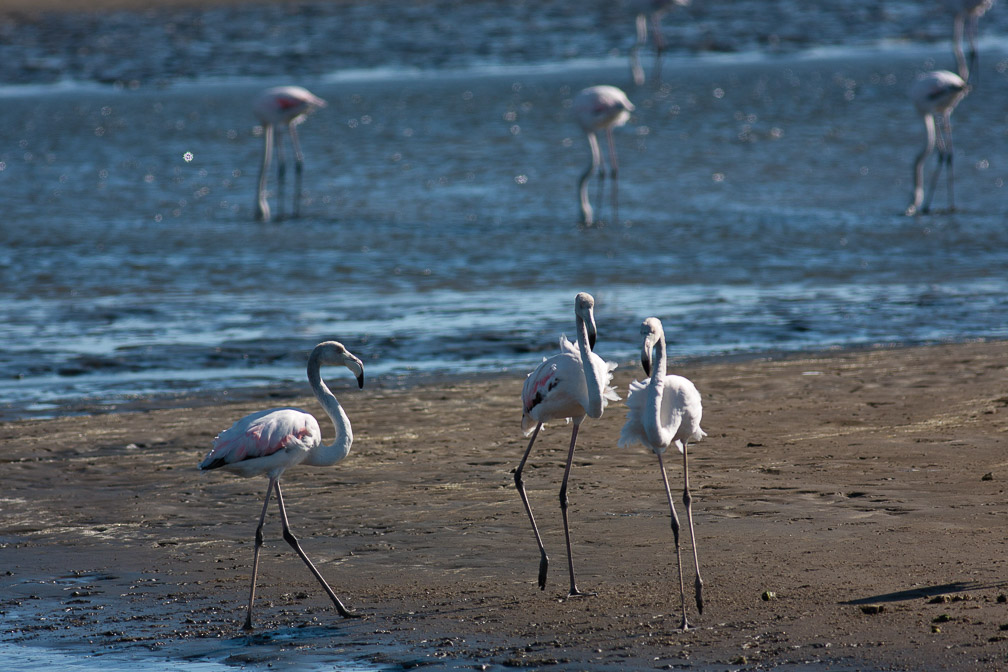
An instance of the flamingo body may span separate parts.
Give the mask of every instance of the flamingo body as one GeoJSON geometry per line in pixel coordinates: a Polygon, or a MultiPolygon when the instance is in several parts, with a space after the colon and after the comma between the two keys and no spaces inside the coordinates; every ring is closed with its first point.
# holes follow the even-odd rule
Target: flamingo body
{"type": "Polygon", "coordinates": [[[325,107],[327,103],[306,89],[296,86],[281,86],[268,89],[259,94],[253,104],[253,111],[263,128],[264,144],[256,201],[256,220],[269,221],[271,217],[266,190],[271,159],[274,152],[274,141],[278,167],[278,215],[282,215],[285,174],[285,159],[280,131],[286,129],[295,152],[295,183],[294,217],[298,216],[303,166],[303,158],[296,127],[306,119],[308,115],[316,109],[325,107]]]}
{"type": "Polygon", "coordinates": [[[587,137],[591,153],[591,162],[579,180],[579,200],[583,224],[588,227],[594,223],[594,214],[588,198],[587,187],[591,175],[597,171],[599,175],[599,190],[600,200],[605,176],[605,169],[602,163],[597,133],[604,130],[607,139],[612,182],[614,218],[618,220],[618,162],[612,133],[613,128],[624,125],[630,119],[630,114],[635,108],[623,91],[616,87],[605,85],[600,85],[583,89],[573,100],[572,108],[575,118],[587,137]]]}
{"type": "Polygon", "coordinates": [[[642,323],[640,332],[644,337],[642,349],[642,362],[645,373],[651,376],[646,382],[633,381],[626,403],[629,411],[617,444],[621,447],[639,443],[647,447],[657,456],[667,496],[675,545],[680,587],[682,614],[681,628],[688,629],[680,547],[680,526],[673,502],[663,458],[668,446],[675,445],[683,457],[684,486],[682,500],[686,508],[696,572],[695,581],[695,599],[699,613],[703,612],[702,581],[700,573],[692,515],[692,497],[689,490],[688,467],[688,445],[690,441],[699,441],[707,435],[700,427],[702,413],[701,396],[694,384],[683,376],[666,374],[666,348],[664,331],[660,320],[651,316],[642,323]]]}
{"type": "Polygon", "coordinates": [[[210,451],[198,467],[204,471],[223,468],[244,477],[268,475],[269,482],[256,533],[250,594],[245,629],[251,629],[259,555],[263,540],[262,532],[268,504],[275,489],[285,539],[299,555],[325,590],[341,615],[345,617],[354,616],[343,605],[305,553],[290,530],[279,481],[286,469],[302,463],[318,466],[328,466],[342,460],[349,454],[353,439],[352,429],[346,413],[321,377],[320,369],[323,364],[343,364],[356,376],[359,386],[363,388],[364,374],[362,362],[337,341],[327,341],[317,345],[309,356],[307,368],[309,381],[316,396],[335,426],[336,434],[333,443],[324,446],[319,424],[311,414],[295,408],[278,408],[256,412],[243,417],[217,436],[210,451]]]}
{"type": "Polygon", "coordinates": [[[605,380],[606,384],[600,393],[601,405],[597,410],[592,409],[584,370],[585,366],[579,348],[564,336],[560,336],[560,353],[545,359],[526,379],[522,391],[523,411],[522,428],[524,436],[529,437],[537,424],[561,419],[581,422],[586,415],[598,413],[590,417],[600,417],[608,401],[620,399],[608,384],[612,377],[612,370],[616,368],[616,364],[607,362],[593,352],[589,354],[588,365],[593,369],[595,380],[605,380]]]}
{"type": "Polygon", "coordinates": [[[954,148],[952,138],[951,113],[971,89],[964,79],[955,73],[943,69],[924,73],[912,84],[909,94],[918,113],[923,117],[926,134],[925,146],[915,159],[914,168],[914,190],[912,200],[906,211],[907,216],[928,211],[941,170],[947,165],[946,177],[950,211],[954,209],[954,179],[953,160],[954,148]],[[925,198],[924,165],[937,146],[938,152],[938,166],[932,175],[931,182],[925,198]]]}

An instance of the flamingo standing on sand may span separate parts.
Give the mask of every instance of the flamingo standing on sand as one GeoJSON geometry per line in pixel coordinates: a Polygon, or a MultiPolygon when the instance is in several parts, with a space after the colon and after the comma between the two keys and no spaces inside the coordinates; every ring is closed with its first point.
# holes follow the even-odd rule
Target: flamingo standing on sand
{"type": "Polygon", "coordinates": [[[682,376],[666,374],[666,344],[662,324],[657,318],[649,317],[641,324],[640,332],[644,337],[642,352],[642,363],[649,382],[631,382],[627,400],[628,414],[618,442],[620,447],[639,443],[652,450],[657,456],[667,495],[676,550],[682,610],[681,629],[688,629],[679,536],[680,527],[662,457],[668,446],[675,445],[683,456],[684,481],[683,500],[687,515],[696,571],[695,584],[695,598],[698,610],[702,614],[703,605],[702,590],[703,583],[700,574],[693,523],[688,474],[688,442],[701,440],[706,434],[700,427],[702,412],[701,396],[692,382],[682,376]]]}
{"type": "Polygon", "coordinates": [[[954,22],[953,41],[958,73],[963,80],[970,82],[970,73],[975,71],[978,60],[976,42],[978,31],[978,20],[994,4],[994,0],[944,0],[946,7],[954,13],[954,22]],[[963,39],[964,33],[969,43],[969,55],[968,62],[963,52],[963,39]]]}
{"type": "Polygon", "coordinates": [[[951,114],[970,89],[963,77],[946,70],[924,72],[910,88],[910,96],[917,110],[923,117],[926,133],[926,144],[914,161],[914,190],[912,200],[905,213],[910,216],[928,212],[942,167],[947,166],[946,171],[949,211],[954,211],[954,180],[953,157],[954,150],[952,138],[951,114]],[[926,199],[924,185],[924,164],[937,145],[938,152],[938,164],[932,175],[926,199]]]}
{"type": "Polygon", "coordinates": [[[645,74],[640,62],[639,51],[646,44],[649,22],[651,29],[656,53],[654,75],[656,79],[660,79],[661,58],[666,45],[661,30],[661,18],[675,6],[686,6],[690,5],[690,0],[631,0],[630,6],[636,17],[636,40],[631,52],[631,68],[634,81],[637,86],[643,85],[645,81],[645,74]]]}
{"type": "Polygon", "coordinates": [[[259,554],[263,541],[263,526],[271,494],[275,491],[280,513],[284,539],[291,545],[323,587],[342,617],[356,616],[347,610],[305,553],[290,529],[282,497],[279,479],[287,468],[302,463],[317,466],[329,466],[345,458],[350,451],[353,436],[349,419],[338,401],[321,377],[320,371],[322,364],[343,364],[356,376],[359,387],[363,388],[364,374],[362,362],[337,341],[327,341],[317,345],[310,354],[307,366],[308,376],[313,392],[337,429],[333,444],[323,446],[320,426],[311,414],[295,408],[277,408],[251,414],[239,420],[215,438],[212,449],[198,467],[202,470],[225,468],[244,477],[266,474],[270,480],[255,536],[251,589],[244,629],[251,630],[259,554]]]}
{"type": "Polygon", "coordinates": [[[563,518],[570,580],[569,596],[584,595],[576,586],[569,531],[567,487],[579,428],[586,416],[600,418],[609,400],[620,400],[610,384],[616,364],[607,362],[592,352],[596,338],[593,296],[583,292],[575,297],[574,309],[577,327],[577,347],[561,336],[560,342],[561,352],[543,361],[526,379],[522,392],[523,411],[522,424],[523,435],[532,437],[514,475],[514,480],[532,526],[541,555],[538,581],[541,591],[545,588],[549,560],[543,545],[525,489],[522,477],[523,470],[537,436],[545,422],[563,419],[574,423],[559,499],[563,518]]]}
{"type": "Polygon", "coordinates": [[[588,197],[588,182],[592,174],[597,171],[599,175],[599,198],[601,198],[605,176],[605,169],[602,164],[597,132],[605,130],[608,144],[610,170],[612,181],[614,219],[618,222],[618,162],[612,132],[612,128],[623,125],[630,119],[630,114],[635,108],[621,89],[612,86],[600,85],[584,89],[574,99],[572,107],[576,120],[587,135],[591,153],[591,162],[581,177],[579,183],[579,199],[582,216],[582,223],[586,226],[591,226],[594,222],[593,212],[588,197]]]}
{"type": "Polygon", "coordinates": [[[302,87],[292,86],[281,86],[265,90],[255,100],[253,110],[264,131],[264,147],[259,177],[255,220],[265,222],[271,219],[266,190],[270,163],[273,152],[274,137],[276,133],[276,149],[278,168],[278,217],[282,217],[286,165],[281,132],[286,127],[295,153],[295,194],[293,210],[295,218],[299,215],[303,164],[303,156],[297,133],[297,125],[304,121],[309,113],[326,106],[326,102],[302,87]]]}

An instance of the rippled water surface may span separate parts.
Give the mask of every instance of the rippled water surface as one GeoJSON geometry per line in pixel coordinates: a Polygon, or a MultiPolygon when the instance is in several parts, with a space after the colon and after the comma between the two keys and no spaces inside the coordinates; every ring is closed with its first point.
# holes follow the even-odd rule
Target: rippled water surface
{"type": "Polygon", "coordinates": [[[336,337],[364,359],[369,375],[413,379],[419,375],[510,371],[522,376],[572,328],[572,298],[581,289],[596,295],[600,355],[629,363],[638,350],[637,325],[649,314],[664,320],[674,357],[1008,337],[1005,177],[1008,172],[1008,12],[998,4],[982,22],[980,80],[955,113],[957,212],[947,214],[944,188],[938,190],[935,215],[905,218],[912,162],[925,137],[905,91],[921,69],[953,67],[950,23],[935,3],[696,2],[664,21],[671,49],[658,80],[634,87],[626,64],[633,23],[614,3],[315,3],[9,19],[0,24],[0,199],[0,419],[118,407],[142,398],[168,404],[172,395],[220,395],[259,388],[304,389],[305,354],[320,340],[336,337]],[[307,161],[301,217],[262,225],[251,221],[261,141],[249,104],[259,89],[279,83],[303,84],[330,103],[300,127],[307,161]],[[581,87],[600,83],[622,86],[637,108],[629,124],[615,133],[621,168],[619,220],[605,199],[598,228],[579,228],[575,185],[588,160],[588,146],[569,114],[570,99],[581,87]]]}

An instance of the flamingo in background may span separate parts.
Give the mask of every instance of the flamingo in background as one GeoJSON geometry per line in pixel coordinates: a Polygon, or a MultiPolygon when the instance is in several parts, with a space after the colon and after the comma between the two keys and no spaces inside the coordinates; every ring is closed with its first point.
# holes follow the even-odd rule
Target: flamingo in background
{"type": "Polygon", "coordinates": [[[914,189],[912,201],[905,212],[909,216],[928,211],[941,170],[946,164],[949,211],[954,210],[954,178],[951,115],[955,108],[969,91],[970,87],[960,75],[944,70],[925,72],[915,81],[910,90],[910,96],[917,110],[923,117],[926,133],[926,144],[914,161],[914,189]],[[937,145],[938,152],[938,165],[932,175],[926,200],[924,186],[924,164],[937,145]]]}
{"type": "Polygon", "coordinates": [[[602,85],[585,88],[575,98],[572,105],[575,118],[587,136],[591,152],[591,163],[582,175],[579,182],[579,198],[582,215],[582,223],[586,226],[591,226],[594,222],[593,212],[588,197],[588,182],[592,174],[597,171],[599,175],[599,199],[601,199],[606,170],[602,164],[597,132],[605,130],[608,144],[610,169],[612,180],[614,220],[618,221],[618,162],[611,129],[625,124],[635,108],[621,89],[611,86],[602,85]]]}
{"type": "Polygon", "coordinates": [[[574,309],[577,327],[577,347],[561,336],[560,353],[544,360],[526,379],[522,392],[523,411],[522,424],[523,435],[532,437],[514,475],[514,481],[532,525],[541,556],[538,580],[540,589],[544,591],[549,560],[544,548],[524,486],[522,472],[538,434],[545,422],[563,419],[574,423],[559,499],[563,517],[570,582],[569,596],[584,595],[576,586],[571,549],[567,511],[568,507],[567,488],[579,427],[586,416],[600,418],[609,400],[620,400],[610,384],[616,364],[607,362],[592,352],[596,338],[593,296],[583,292],[575,297],[574,309]]]}
{"type": "Polygon", "coordinates": [[[965,82],[970,82],[970,74],[975,70],[977,63],[977,54],[976,41],[978,33],[978,19],[994,4],[994,0],[944,0],[946,7],[955,13],[953,35],[955,56],[957,63],[958,74],[965,82]],[[970,52],[968,62],[963,52],[963,40],[964,32],[969,43],[970,52]]]}
{"type": "Polygon", "coordinates": [[[255,537],[252,578],[245,630],[252,630],[252,614],[260,549],[263,542],[263,526],[271,494],[275,490],[280,513],[284,539],[291,545],[326,591],[339,613],[344,617],[356,616],[346,609],[303,550],[290,530],[278,480],[287,468],[302,463],[317,466],[329,466],[345,458],[350,451],[353,435],[348,417],[336,398],[322,379],[320,369],[323,364],[343,364],[356,376],[359,387],[363,388],[364,374],[362,362],[337,341],[327,341],[317,345],[310,354],[307,366],[308,376],[313,392],[337,429],[333,444],[323,446],[320,426],[312,415],[299,409],[279,408],[256,412],[239,420],[215,438],[212,449],[198,467],[202,470],[224,468],[245,477],[265,474],[270,478],[255,537]]]}
{"type": "Polygon", "coordinates": [[[256,207],[256,221],[270,221],[271,215],[266,192],[269,166],[273,152],[274,136],[276,131],[276,150],[278,166],[278,217],[282,218],[285,175],[285,160],[281,132],[286,126],[295,154],[295,184],[294,217],[298,217],[303,165],[303,157],[296,128],[315,109],[325,107],[327,102],[301,87],[293,86],[281,86],[265,90],[255,100],[253,110],[264,131],[264,147],[259,177],[256,207]]]}
{"type": "Polygon", "coordinates": [[[661,29],[661,17],[675,6],[686,6],[690,5],[690,0],[631,0],[630,4],[631,10],[636,14],[636,40],[631,52],[631,67],[634,81],[636,85],[641,86],[645,81],[645,74],[640,62],[639,51],[647,42],[648,26],[650,22],[656,54],[654,75],[656,79],[660,79],[661,58],[665,47],[665,43],[661,29]]]}
{"type": "Polygon", "coordinates": [[[701,396],[692,382],[682,376],[666,374],[666,343],[662,324],[657,318],[649,317],[642,324],[639,331],[644,337],[642,352],[642,364],[646,375],[651,375],[647,383],[635,381],[631,383],[627,400],[628,414],[618,442],[619,447],[640,443],[653,451],[657,456],[668,500],[676,549],[682,609],[681,629],[688,630],[679,537],[680,525],[675,509],[662,456],[669,445],[676,445],[683,457],[684,481],[683,502],[686,509],[696,569],[695,598],[698,610],[701,614],[703,609],[702,588],[693,523],[688,474],[688,442],[701,440],[706,434],[700,427],[702,413],[701,396]]]}

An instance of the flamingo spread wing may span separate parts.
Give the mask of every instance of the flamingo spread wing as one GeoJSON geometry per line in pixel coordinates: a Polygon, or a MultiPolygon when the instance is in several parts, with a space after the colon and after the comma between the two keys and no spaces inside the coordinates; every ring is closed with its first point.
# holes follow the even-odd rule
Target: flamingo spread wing
{"type": "Polygon", "coordinates": [[[288,448],[297,448],[306,452],[321,442],[321,432],[317,421],[313,416],[300,410],[287,408],[266,410],[248,415],[217,436],[209,453],[199,466],[201,470],[213,469],[256,458],[266,457],[288,448]]]}

